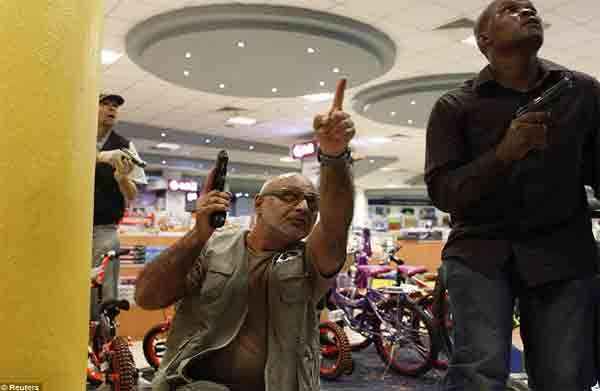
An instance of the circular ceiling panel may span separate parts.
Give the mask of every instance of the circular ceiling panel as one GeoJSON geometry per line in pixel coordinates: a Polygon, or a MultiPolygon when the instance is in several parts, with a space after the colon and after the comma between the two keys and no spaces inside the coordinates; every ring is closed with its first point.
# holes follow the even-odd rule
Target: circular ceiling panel
{"type": "Polygon", "coordinates": [[[337,78],[348,77],[349,88],[359,85],[381,76],[393,66],[396,53],[395,45],[386,34],[368,25],[345,17],[303,8],[263,5],[223,4],[186,8],[153,17],[135,26],[127,35],[127,51],[131,59],[146,70],[167,81],[189,88],[220,94],[245,97],[292,97],[332,92],[337,78]]]}
{"type": "Polygon", "coordinates": [[[432,109],[438,98],[448,91],[457,87],[468,79],[473,78],[476,74],[466,73],[450,74],[436,75],[391,81],[370,87],[360,92],[354,97],[353,108],[359,114],[371,120],[387,124],[422,128],[426,128],[428,119],[432,109]]]}

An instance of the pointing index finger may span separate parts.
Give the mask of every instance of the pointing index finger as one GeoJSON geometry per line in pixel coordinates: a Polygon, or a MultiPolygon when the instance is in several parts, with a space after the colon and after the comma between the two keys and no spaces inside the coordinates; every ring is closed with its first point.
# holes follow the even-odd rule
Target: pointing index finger
{"type": "Polygon", "coordinates": [[[344,95],[345,90],[346,86],[346,80],[347,79],[343,78],[339,80],[338,80],[331,110],[332,112],[336,110],[342,110],[344,95]]]}

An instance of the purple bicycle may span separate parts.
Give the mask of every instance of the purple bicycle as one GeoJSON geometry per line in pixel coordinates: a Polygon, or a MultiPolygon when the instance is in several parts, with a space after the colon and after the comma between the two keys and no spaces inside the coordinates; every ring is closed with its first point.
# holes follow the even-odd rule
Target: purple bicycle
{"type": "Polygon", "coordinates": [[[373,341],[379,356],[386,365],[398,373],[411,376],[418,376],[428,371],[432,366],[431,352],[440,350],[434,344],[438,344],[438,339],[434,337],[434,329],[431,316],[407,296],[407,294],[397,287],[390,287],[378,290],[369,288],[362,289],[352,288],[340,288],[336,286],[329,291],[327,299],[327,307],[336,314],[341,315],[341,320],[344,325],[364,337],[366,341],[360,344],[366,346],[373,341]]]}

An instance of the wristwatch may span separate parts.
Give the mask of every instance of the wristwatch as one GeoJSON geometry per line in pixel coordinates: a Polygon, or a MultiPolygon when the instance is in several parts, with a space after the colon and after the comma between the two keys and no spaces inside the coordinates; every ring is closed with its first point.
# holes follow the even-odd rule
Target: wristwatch
{"type": "Polygon", "coordinates": [[[326,165],[338,165],[343,164],[352,165],[353,162],[350,149],[347,146],[344,151],[340,154],[336,156],[327,155],[322,152],[320,148],[318,148],[317,159],[321,164],[326,165]]]}

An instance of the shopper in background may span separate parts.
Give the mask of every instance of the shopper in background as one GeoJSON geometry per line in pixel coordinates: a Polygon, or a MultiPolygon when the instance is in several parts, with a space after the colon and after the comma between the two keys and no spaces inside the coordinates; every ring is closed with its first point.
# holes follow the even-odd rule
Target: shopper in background
{"type": "MultiPolygon", "coordinates": [[[[129,149],[133,154],[137,155],[135,148],[131,142],[112,130],[118,119],[119,108],[123,105],[124,100],[120,95],[112,94],[101,94],[99,100],[98,128],[97,133],[97,150],[95,172],[94,203],[92,256],[92,267],[98,267],[103,254],[111,250],[116,250],[120,247],[117,231],[117,224],[123,215],[127,201],[133,200],[137,195],[136,183],[146,183],[146,178],[143,170],[133,164],[129,156],[120,149],[124,148],[129,149]]],[[[119,265],[118,258],[108,266],[102,292],[103,301],[118,299],[119,265]]],[[[90,316],[92,320],[97,320],[99,307],[97,303],[96,290],[92,290],[90,316]]]]}
{"type": "Polygon", "coordinates": [[[498,0],[491,3],[479,17],[475,30],[478,46],[489,62],[478,76],[440,98],[433,108],[427,130],[425,175],[429,194],[435,206],[451,214],[453,227],[443,252],[443,264],[440,270],[446,281],[453,310],[456,351],[444,382],[444,390],[505,390],[509,369],[513,303],[518,297],[521,317],[521,332],[530,384],[536,391],[557,390],[566,391],[587,390],[593,382],[592,333],[593,320],[592,277],[596,272],[596,252],[584,186],[588,183],[598,193],[600,182],[600,84],[593,78],[536,57],[544,38],[543,24],[534,5],[528,0],[498,0]],[[530,101],[565,76],[572,77],[574,84],[548,105],[515,119],[517,108],[530,101]]]}
{"type": "Polygon", "coordinates": [[[231,229],[215,232],[208,222],[211,212],[229,210],[230,194],[210,190],[214,173],[209,174],[204,193],[197,200],[197,224],[188,234],[146,266],[138,278],[136,289],[136,302],[144,309],[164,308],[177,302],[176,312],[167,342],[167,350],[154,381],[154,390],[166,391],[177,390],[203,391],[214,390],[265,390],[290,391],[319,389],[319,356],[317,303],[344,264],[349,227],[353,216],[354,194],[348,145],[355,132],[352,121],[341,109],[344,83],[338,89],[332,110],[329,114],[315,117],[315,136],[319,142],[320,177],[319,192],[309,179],[299,174],[282,175],[267,182],[255,199],[256,221],[250,231],[231,229]],[[315,224],[320,211],[320,221],[315,224]]]}

